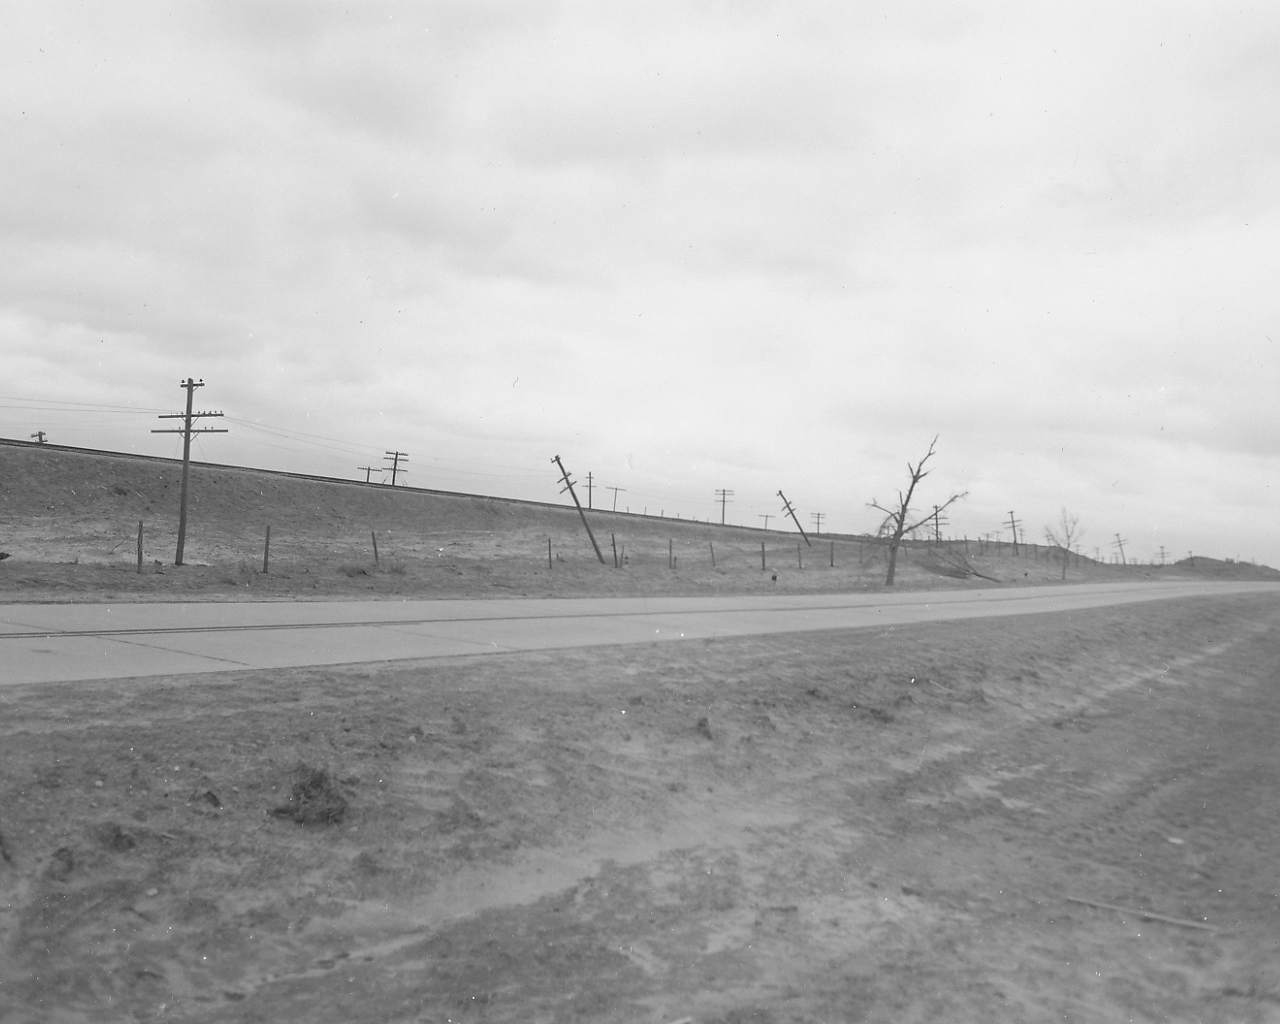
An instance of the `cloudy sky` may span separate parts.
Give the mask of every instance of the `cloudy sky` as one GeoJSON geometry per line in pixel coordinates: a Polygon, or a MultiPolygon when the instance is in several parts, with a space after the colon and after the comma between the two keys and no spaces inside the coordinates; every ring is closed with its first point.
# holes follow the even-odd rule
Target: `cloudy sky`
{"type": "Polygon", "coordinates": [[[180,378],[204,378],[196,408],[225,410],[230,433],[201,438],[197,458],[358,478],[388,450],[408,451],[411,485],[561,500],[551,455],[631,510],[717,517],[716,488],[734,490],[728,520],[757,526],[779,510],[778,489],[827,530],[873,531],[905,468],[940,436],[924,504],[967,490],[950,521],[956,535],[994,532],[1014,509],[1034,540],[1064,505],[1081,517],[1086,552],[1126,537],[1129,555],[1202,553],[1280,563],[1278,199],[1280,195],[1280,5],[1194,3],[557,2],[355,3],[290,2],[81,4],[7,1],[0,10],[0,435],[170,456],[181,448],[154,415],[181,408],[180,378]]]}

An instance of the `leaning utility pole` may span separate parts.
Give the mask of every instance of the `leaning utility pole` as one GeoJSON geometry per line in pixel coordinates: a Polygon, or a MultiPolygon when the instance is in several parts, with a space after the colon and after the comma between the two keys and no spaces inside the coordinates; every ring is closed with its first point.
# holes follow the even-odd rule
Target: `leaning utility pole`
{"type": "Polygon", "coordinates": [[[790,515],[798,529],[804,539],[807,546],[812,545],[799,522],[795,512],[791,505],[780,490],[777,495],[784,501],[784,506],[783,511],[790,515]]]}
{"type": "Polygon", "coordinates": [[[185,413],[161,415],[157,418],[178,418],[184,421],[183,427],[175,430],[152,430],[151,433],[179,433],[183,435],[183,464],[180,501],[180,515],[175,562],[175,566],[183,566],[187,513],[188,485],[191,437],[195,434],[220,432],[225,433],[228,429],[208,428],[193,428],[193,420],[208,417],[220,417],[224,415],[221,411],[211,412],[193,412],[192,407],[194,390],[205,385],[202,379],[198,382],[189,377],[185,382],[180,382],[180,386],[187,392],[185,413]]]}
{"type": "Polygon", "coordinates": [[[613,500],[612,511],[616,512],[617,495],[619,491],[626,491],[626,489],[612,486],[603,488],[614,492],[613,500]]]}
{"type": "Polygon", "coordinates": [[[735,492],[730,489],[717,489],[715,492],[717,499],[720,502],[722,509],[721,525],[725,525],[725,507],[727,502],[731,500],[735,492]]]}
{"type": "Polygon", "coordinates": [[[1012,534],[1012,555],[1018,556],[1018,529],[1022,521],[1014,518],[1014,512],[1010,510],[1010,526],[1012,534]]]}
{"type": "Polygon", "coordinates": [[[560,493],[569,492],[580,515],[583,524],[591,541],[594,550],[601,564],[606,563],[591,530],[583,510],[578,499],[568,472],[562,465],[561,457],[557,455],[551,459],[558,467],[562,474],[562,480],[565,486],[560,493]]]}
{"type": "Polygon", "coordinates": [[[825,517],[825,513],[821,512],[814,512],[810,514],[815,524],[816,533],[820,534],[821,521],[825,517]]]}
{"type": "Polygon", "coordinates": [[[46,432],[41,430],[31,434],[29,438],[37,440],[38,445],[46,443],[46,432]]]}
{"type": "Polygon", "coordinates": [[[1118,533],[1115,534],[1116,539],[1111,546],[1118,548],[1121,564],[1127,564],[1124,553],[1123,545],[1126,541],[1120,537],[1118,533]]]}
{"type": "Polygon", "coordinates": [[[407,474],[408,470],[399,468],[401,461],[408,462],[408,454],[397,451],[387,451],[384,456],[384,461],[391,460],[391,474],[392,472],[391,486],[395,486],[398,473],[402,473],[407,474]]]}

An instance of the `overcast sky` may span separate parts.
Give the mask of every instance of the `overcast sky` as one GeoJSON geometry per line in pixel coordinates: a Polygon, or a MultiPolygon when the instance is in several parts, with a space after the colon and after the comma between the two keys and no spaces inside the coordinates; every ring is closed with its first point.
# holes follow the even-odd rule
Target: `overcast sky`
{"type": "Polygon", "coordinates": [[[196,408],[225,410],[230,433],[199,439],[197,458],[358,478],[389,449],[409,452],[409,484],[545,500],[561,499],[551,455],[631,510],[718,518],[715,489],[733,489],[729,521],[760,526],[782,489],[802,513],[825,512],[824,531],[874,531],[906,468],[940,435],[922,505],[967,490],[950,521],[956,535],[995,532],[1014,509],[1035,541],[1064,505],[1081,517],[1088,553],[1124,536],[1130,555],[1199,553],[1280,563],[1277,196],[1280,192],[1280,5],[1157,3],[482,3],[18,3],[0,6],[0,338],[0,435],[172,456],[181,445],[153,416],[182,408],[181,378],[204,378],[196,408]]]}

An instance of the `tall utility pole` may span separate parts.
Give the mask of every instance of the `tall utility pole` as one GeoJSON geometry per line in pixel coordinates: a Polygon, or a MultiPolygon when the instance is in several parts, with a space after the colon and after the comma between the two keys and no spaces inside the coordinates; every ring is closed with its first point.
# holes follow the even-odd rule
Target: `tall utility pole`
{"type": "Polygon", "coordinates": [[[392,472],[391,486],[395,486],[398,473],[407,474],[408,469],[400,469],[400,462],[408,462],[408,454],[397,451],[387,451],[384,456],[384,461],[391,461],[391,474],[392,472]]]}
{"type": "Polygon", "coordinates": [[[46,443],[46,433],[42,430],[30,435],[30,439],[36,439],[38,444],[42,444],[46,443]]]}
{"type": "Polygon", "coordinates": [[[375,470],[382,472],[385,470],[381,467],[372,467],[366,466],[357,468],[366,472],[366,483],[370,483],[370,473],[375,470]]]}
{"type": "Polygon", "coordinates": [[[766,530],[768,530],[768,523],[769,519],[773,517],[772,514],[758,514],[758,517],[765,519],[764,528],[766,530]]]}
{"type": "Polygon", "coordinates": [[[783,500],[784,504],[783,511],[789,514],[804,539],[807,546],[812,545],[799,522],[795,512],[791,505],[780,490],[777,495],[783,500]]]}
{"type": "Polygon", "coordinates": [[[587,480],[588,500],[588,509],[593,509],[593,474],[589,471],[587,480]]]}
{"type": "Polygon", "coordinates": [[[1163,566],[1166,562],[1166,551],[1163,545],[1160,545],[1159,555],[1160,559],[1160,564],[1163,566]]]}
{"type": "Polygon", "coordinates": [[[151,430],[152,433],[179,433],[183,435],[183,464],[180,501],[180,515],[175,562],[175,566],[183,566],[187,513],[188,487],[191,437],[196,434],[217,432],[224,433],[229,431],[224,428],[193,428],[193,421],[200,418],[224,416],[221,411],[193,412],[193,395],[196,388],[204,386],[202,378],[198,383],[189,377],[185,382],[180,382],[180,386],[187,391],[185,413],[160,415],[156,418],[178,418],[184,421],[182,429],[151,430]]]}
{"type": "Polygon", "coordinates": [[[721,526],[725,525],[726,517],[726,504],[731,501],[735,492],[731,489],[718,489],[715,491],[716,499],[721,505],[721,526]]]}
{"type": "Polygon", "coordinates": [[[1116,539],[1111,546],[1118,548],[1121,564],[1127,564],[1124,553],[1123,545],[1126,541],[1120,537],[1120,536],[1117,532],[1115,535],[1116,539]]]}
{"type": "Polygon", "coordinates": [[[563,466],[559,455],[553,457],[551,461],[555,463],[562,473],[562,480],[565,486],[560,493],[569,492],[580,515],[583,524],[591,541],[594,550],[601,564],[606,563],[597,543],[575,492],[573,483],[568,472],[563,466]]]}
{"type": "Polygon", "coordinates": [[[1014,556],[1018,555],[1018,528],[1021,524],[1021,520],[1015,519],[1013,511],[1010,511],[1010,526],[1012,534],[1012,552],[1014,556]]]}
{"type": "Polygon", "coordinates": [[[821,521],[825,517],[825,513],[819,512],[814,512],[810,514],[815,524],[816,533],[820,534],[821,521]]]}
{"type": "Polygon", "coordinates": [[[618,491],[626,491],[626,489],[617,487],[610,486],[603,489],[611,490],[614,492],[613,499],[612,511],[616,512],[617,497],[618,491]]]}

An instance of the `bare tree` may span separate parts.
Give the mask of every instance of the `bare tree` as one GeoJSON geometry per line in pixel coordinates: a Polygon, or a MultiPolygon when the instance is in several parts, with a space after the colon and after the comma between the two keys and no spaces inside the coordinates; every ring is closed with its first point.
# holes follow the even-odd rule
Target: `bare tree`
{"type": "Polygon", "coordinates": [[[905,493],[899,490],[894,508],[887,508],[874,499],[868,506],[886,513],[887,517],[882,527],[882,534],[888,538],[890,552],[885,586],[893,586],[895,578],[897,552],[904,535],[914,532],[947,507],[966,496],[967,492],[954,494],[928,514],[915,522],[909,523],[911,502],[917,486],[929,472],[924,469],[925,465],[934,454],[937,440],[935,436],[925,456],[914,466],[908,461],[909,485],[905,493]]]}
{"type": "Polygon", "coordinates": [[[1048,543],[1062,549],[1062,579],[1065,579],[1068,560],[1073,547],[1077,546],[1085,533],[1079,524],[1079,518],[1063,507],[1060,513],[1060,519],[1057,528],[1045,527],[1045,536],[1048,543]]]}

